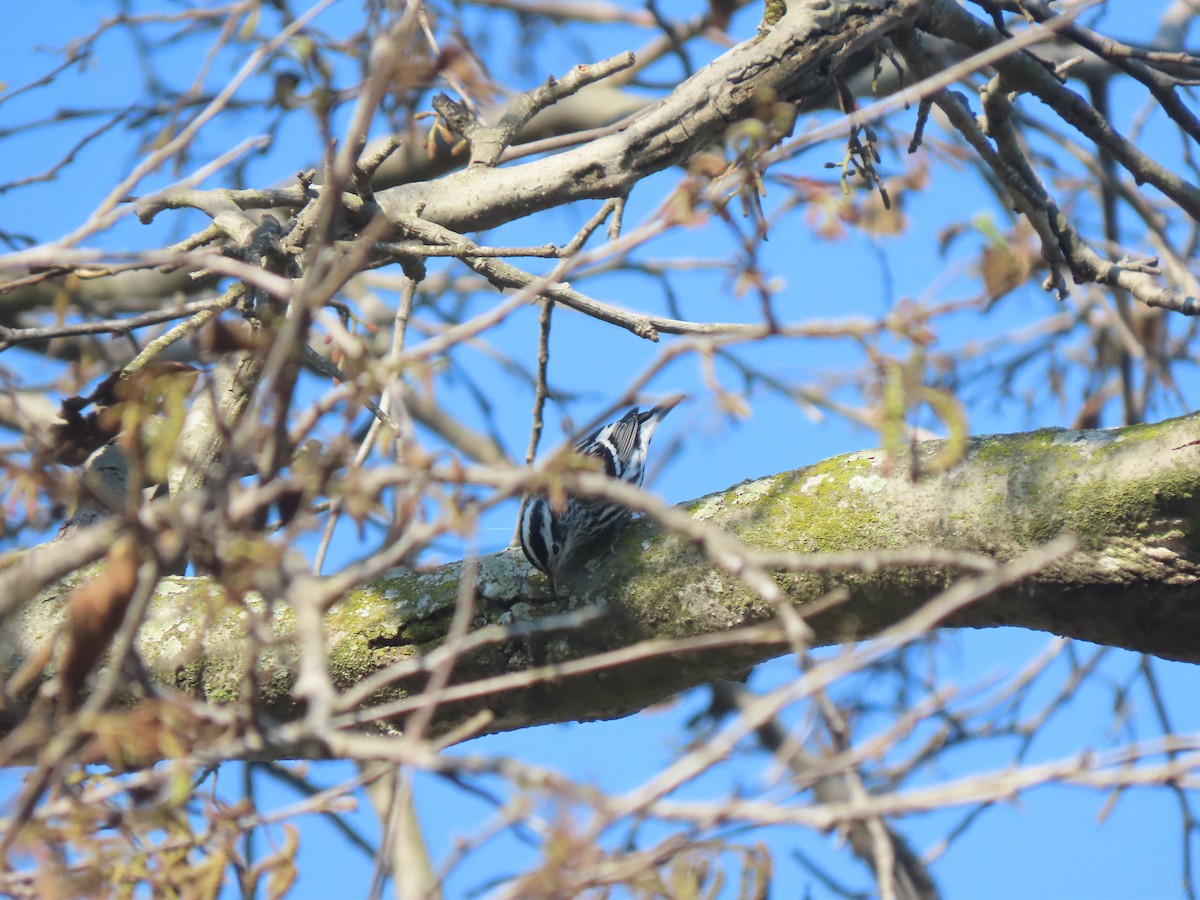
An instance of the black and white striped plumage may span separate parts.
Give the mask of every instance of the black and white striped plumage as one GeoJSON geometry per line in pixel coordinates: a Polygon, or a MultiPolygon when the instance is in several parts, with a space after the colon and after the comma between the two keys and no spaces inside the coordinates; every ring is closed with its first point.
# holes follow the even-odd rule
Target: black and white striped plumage
{"type": "MultiPolygon", "coordinates": [[[[605,537],[610,544],[632,513],[622,506],[603,500],[587,500],[568,497],[565,508],[556,511],[544,495],[531,495],[527,498],[519,530],[521,547],[529,562],[549,577],[553,589],[558,575],[582,548],[603,546],[605,537]]],[[[620,419],[598,428],[574,446],[578,454],[599,458],[605,475],[641,486],[649,444],[660,422],[683,398],[679,394],[644,412],[633,409],[620,419]]]]}

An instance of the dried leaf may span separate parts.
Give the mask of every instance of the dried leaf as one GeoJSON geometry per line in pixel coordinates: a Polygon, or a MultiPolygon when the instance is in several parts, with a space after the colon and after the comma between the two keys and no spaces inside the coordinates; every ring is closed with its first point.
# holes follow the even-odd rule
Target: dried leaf
{"type": "Polygon", "coordinates": [[[69,701],[75,697],[98,660],[108,647],[120,625],[137,585],[137,574],[140,563],[139,549],[133,536],[123,536],[116,541],[109,552],[103,569],[79,585],[72,594],[68,603],[67,644],[63,659],[61,674],[64,699],[69,701]]]}
{"type": "Polygon", "coordinates": [[[708,23],[713,27],[723,30],[727,29],[737,5],[731,0],[709,0],[709,6],[708,23]]]}

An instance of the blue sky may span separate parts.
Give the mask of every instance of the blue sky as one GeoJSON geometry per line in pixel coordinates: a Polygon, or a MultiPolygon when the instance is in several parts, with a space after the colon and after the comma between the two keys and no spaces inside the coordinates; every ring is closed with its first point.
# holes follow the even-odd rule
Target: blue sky
{"type": "MultiPolygon", "coordinates": [[[[988,811],[938,860],[933,871],[946,897],[1082,896],[1171,897],[1180,895],[1180,827],[1175,800],[1166,791],[1131,791],[1101,823],[1106,795],[1046,787],[988,811]]],[[[962,269],[982,239],[963,238],[945,258],[936,253],[936,235],[949,219],[1002,215],[971,174],[934,162],[930,189],[907,197],[908,230],[899,236],[870,239],[852,231],[843,241],[821,240],[793,214],[762,249],[761,264],[783,282],[775,307],[784,320],[881,314],[905,298],[948,300],[979,289],[962,269]]],[[[815,417],[799,403],[758,388],[749,395],[751,416],[736,420],[717,411],[695,357],[684,357],[654,379],[650,393],[689,392],[690,402],[672,413],[655,444],[671,461],[652,484],[667,500],[677,501],[877,443],[877,435],[834,414],[815,417]]],[[[707,704],[703,690],[623,721],[530,729],[473,741],[453,752],[513,755],[575,774],[611,791],[631,789],[667,763],[682,745],[682,725],[707,704]]],[[[564,416],[582,422],[609,404],[653,360],[658,347],[560,308],[552,332],[551,380],[577,399],[551,410],[545,447],[559,439],[564,416]]],[[[0,194],[0,227],[51,240],[81,223],[101,196],[139,157],[120,126],[90,147],[54,183],[0,194]]],[[[1131,679],[1139,658],[1116,650],[1035,741],[1028,760],[1048,760],[1132,738],[1128,730],[1113,733],[1113,687],[1131,679]]],[[[136,94],[141,74],[133,51],[114,36],[94,62],[45,89],[0,106],[0,129],[70,107],[128,103],[136,94]]],[[[20,86],[54,67],[55,49],[116,10],[116,4],[63,0],[54,16],[17,12],[0,35],[0,80],[20,86]]],[[[1052,640],[1049,635],[998,629],[949,635],[936,653],[943,681],[965,688],[1013,674],[1052,640]]],[[[317,819],[303,820],[299,897],[360,896],[370,879],[371,864],[317,819]]],[[[790,857],[795,846],[859,889],[868,881],[834,838],[790,829],[743,837],[767,840],[775,854],[776,896],[832,896],[790,857]]],[[[849,341],[778,340],[738,353],[776,377],[804,385],[865,364],[860,349],[849,341]]],[[[1032,374],[1018,381],[1018,396],[1007,400],[975,387],[964,393],[975,434],[1068,424],[1070,413],[1046,395],[1044,384],[1032,374]]],[[[549,30],[533,45],[501,24],[490,32],[496,76],[526,87],[581,60],[579,42],[549,30]],[[510,75],[512,46],[526,47],[525,74],[510,75]]],[[[491,813],[486,804],[430,776],[417,780],[422,823],[436,858],[444,857],[457,837],[478,832],[491,813]]],[[[949,350],[1047,316],[1059,302],[1028,285],[987,313],[966,312],[938,320],[936,349],[949,350]]],[[[483,354],[463,353],[459,361],[499,406],[498,423],[510,453],[524,453],[531,395],[521,382],[483,354]]],[[[732,275],[708,271],[675,282],[681,314],[696,319],[754,319],[754,299],[730,300],[732,275]]],[[[43,128],[28,138],[0,138],[0,168],[6,179],[41,170],[95,124],[77,123],[43,128]]],[[[247,171],[251,184],[273,184],[316,159],[313,127],[300,116],[247,171]]],[[[492,841],[449,882],[447,897],[459,897],[491,878],[520,869],[531,851],[508,834],[492,841]]],[[[729,234],[716,222],[677,231],[654,244],[643,258],[729,256],[729,234]]],[[[589,208],[559,211],[500,230],[489,243],[563,242],[592,212],[589,208]]],[[[662,290],[648,278],[622,274],[587,280],[587,292],[650,312],[669,312],[662,290]]],[[[131,219],[94,241],[108,249],[153,246],[184,236],[196,220],[167,214],[148,228],[131,219]]],[[[1198,731],[1193,667],[1155,662],[1180,732],[1198,731]]],[[[1014,752],[1010,741],[952,752],[922,779],[946,778],[1004,766],[1014,752]]],[[[761,785],[767,762],[750,753],[687,789],[686,796],[718,799],[737,784],[761,785]]],[[[206,130],[197,148],[198,165],[265,127],[259,116],[235,116],[206,130]]],[[[962,810],[905,819],[897,824],[920,852],[930,850],[962,817],[962,810]]],[[[532,308],[515,316],[496,333],[496,341],[513,354],[529,359],[537,345],[537,314],[532,308]]],[[[181,87],[194,78],[206,45],[192,41],[161,57],[162,74],[181,87]]],[[[653,211],[679,174],[663,173],[635,191],[625,221],[633,226],[653,211]]],[[[587,36],[596,59],[644,43],[644,33],[610,26],[587,36]]],[[[1111,4],[1110,31],[1129,38],[1149,37],[1155,21],[1130,5],[1111,4]]],[[[484,522],[478,543],[486,551],[507,545],[515,508],[506,507],[484,522]]],[[[840,158],[841,147],[830,145],[791,164],[787,171],[825,179],[821,163],[840,158]]],[[[360,4],[340,3],[317,21],[331,31],[348,31],[360,13],[360,4]]],[[[795,676],[794,664],[779,659],[756,670],[751,686],[766,687],[795,676]]],[[[482,421],[463,386],[448,383],[440,398],[478,425],[482,421]]],[[[1153,118],[1141,146],[1169,161],[1179,152],[1153,118]]],[[[342,528],[330,564],[362,554],[355,529],[342,528]]],[[[19,351],[8,351],[0,364],[22,369],[31,384],[47,376],[19,351]]],[[[1060,659],[1035,694],[1050,697],[1067,680],[1068,666],[1060,659]]],[[[260,802],[266,807],[291,802],[288,792],[264,781],[260,802]]],[[[349,776],[348,765],[308,767],[327,784],[349,776]]],[[[1149,698],[1137,689],[1129,699],[1149,735],[1149,698]]],[[[241,61],[221,57],[208,80],[218,86],[241,61]]],[[[698,41],[690,53],[698,65],[718,55],[720,47],[698,41]]],[[[734,367],[719,363],[717,373],[727,390],[742,388],[734,367]]],[[[669,59],[653,71],[664,82],[679,81],[679,67],[669,59]]],[[[900,173],[911,161],[896,155],[884,159],[885,173],[900,173]]],[[[752,35],[754,16],[735,19],[735,38],[752,35]]],[[[246,96],[263,97],[270,83],[256,78],[245,87],[246,96]]],[[[1143,99],[1122,91],[1126,122],[1143,99]]],[[[220,777],[231,797],[239,780],[229,766],[220,777]]],[[[148,191],[180,175],[169,171],[146,181],[148,191]]],[[[372,815],[352,817],[365,833],[376,831],[372,815]]],[[[907,113],[889,121],[902,134],[913,119],[907,113]]],[[[853,388],[836,394],[844,402],[863,402],[853,388]]],[[[1158,408],[1152,418],[1180,414],[1183,408],[1158,408]]],[[[494,298],[480,295],[469,308],[481,310],[494,298]]],[[[783,194],[774,187],[765,201],[770,209],[783,194]]],[[[885,724],[862,722],[862,738],[885,724]]],[[[1195,384],[1183,382],[1185,401],[1195,394],[1195,384]]],[[[871,690],[860,681],[843,690],[871,690]]]]}

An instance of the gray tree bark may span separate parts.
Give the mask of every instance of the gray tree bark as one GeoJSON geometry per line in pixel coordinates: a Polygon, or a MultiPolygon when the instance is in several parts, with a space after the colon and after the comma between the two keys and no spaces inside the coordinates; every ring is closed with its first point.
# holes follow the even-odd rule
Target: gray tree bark
{"type": "MultiPolygon", "coordinates": [[[[802,562],[813,554],[851,554],[840,564],[776,573],[774,579],[822,645],[868,638],[906,617],[966,575],[952,565],[953,553],[983,555],[1003,564],[1061,535],[1075,535],[1075,547],[1020,582],[1001,585],[940,623],[948,627],[1020,626],[1187,661],[1200,661],[1200,500],[1200,414],[1149,425],[1081,433],[1056,429],[972,439],[964,459],[943,474],[921,474],[944,448],[940,441],[918,444],[909,460],[890,464],[881,450],[853,453],[735,487],[682,505],[693,520],[716,527],[755,552],[785,553],[802,562]],[[845,592],[838,603],[827,602],[832,590],[845,592]]],[[[494,626],[488,640],[456,660],[453,683],[434,726],[444,732],[485,708],[491,717],[485,730],[500,731],[549,722],[619,718],[698,684],[741,676],[753,665],[788,650],[779,631],[735,631],[776,619],[773,609],[725,567],[718,568],[690,541],[639,520],[627,528],[613,553],[584,568],[558,603],[515,549],[480,559],[473,632],[494,626]],[[537,631],[536,624],[568,608],[591,620],[577,627],[537,631]],[[497,679],[475,689],[466,684],[479,679],[497,679]],[[605,665],[585,662],[607,653],[605,665]]],[[[271,715],[289,719],[303,712],[292,694],[299,648],[293,614],[282,607],[268,615],[261,600],[221,602],[217,586],[202,578],[166,578],[136,644],[153,679],[207,702],[232,702],[252,674],[271,715]],[[259,640],[250,639],[247,623],[257,620],[259,640]],[[276,640],[262,644],[264,621],[276,640]]],[[[424,573],[399,572],[349,593],[325,617],[329,667],[337,687],[348,690],[396,663],[412,670],[359,703],[362,711],[383,700],[392,705],[363,718],[401,724],[428,676],[428,656],[445,639],[456,601],[461,562],[424,573]]],[[[3,673],[14,672],[60,629],[71,584],[61,584],[27,607],[8,637],[3,673]]],[[[11,702],[0,723],[9,729],[22,704],[11,702]]]]}

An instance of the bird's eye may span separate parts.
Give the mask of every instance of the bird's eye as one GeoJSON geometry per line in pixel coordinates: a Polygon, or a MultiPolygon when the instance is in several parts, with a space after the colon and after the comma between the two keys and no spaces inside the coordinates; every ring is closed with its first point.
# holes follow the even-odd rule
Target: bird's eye
{"type": "Polygon", "coordinates": [[[555,554],[559,553],[560,549],[560,546],[556,543],[552,545],[552,552],[555,554]]]}

